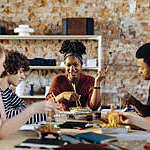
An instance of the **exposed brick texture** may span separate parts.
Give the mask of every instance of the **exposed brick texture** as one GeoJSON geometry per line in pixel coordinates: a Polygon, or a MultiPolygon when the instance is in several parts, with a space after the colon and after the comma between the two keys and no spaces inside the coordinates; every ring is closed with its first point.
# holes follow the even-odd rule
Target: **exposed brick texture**
{"type": "MultiPolygon", "coordinates": [[[[150,20],[149,22],[150,14],[150,4],[149,0],[137,0],[133,5],[131,0],[68,0],[1,0],[0,7],[0,25],[5,26],[9,34],[14,34],[13,29],[21,24],[27,24],[35,30],[34,34],[44,34],[49,35],[58,34],[62,34],[62,18],[69,17],[94,17],[94,30],[96,35],[102,35],[103,64],[109,62],[110,66],[108,75],[105,80],[102,84],[103,88],[102,92],[104,101],[109,101],[110,104],[113,101],[118,100],[117,94],[103,93],[106,89],[110,89],[110,91],[115,92],[116,89],[122,86],[122,82],[126,85],[129,91],[139,98],[142,102],[146,102],[147,98],[148,88],[148,82],[143,80],[138,76],[136,64],[135,53],[138,47],[144,43],[149,42],[150,36],[150,20]],[[112,55],[108,54],[112,51],[112,55]]],[[[62,58],[58,51],[63,41],[49,41],[45,40],[41,41],[36,40],[34,41],[21,40],[21,41],[14,40],[12,41],[1,41],[1,45],[8,49],[14,49],[19,51],[23,53],[30,58],[40,57],[49,58],[54,58],[61,62],[62,58]]],[[[97,58],[97,42],[91,41],[83,41],[87,48],[87,54],[84,58],[85,62],[87,58],[97,58]]],[[[27,80],[27,87],[29,87],[29,81],[31,75],[35,76],[34,79],[35,80],[40,78],[37,76],[42,76],[42,71],[33,71],[30,75],[27,80]]],[[[59,72],[53,72],[49,70],[45,78],[50,78],[59,72]]],[[[39,84],[35,83],[37,85],[34,87],[40,87],[40,85],[44,80],[41,80],[39,84]]],[[[89,73],[95,76],[97,72],[89,71],[89,73]]],[[[28,88],[24,91],[27,92],[28,88]]],[[[50,79],[49,80],[46,82],[50,82],[50,79]]]]}

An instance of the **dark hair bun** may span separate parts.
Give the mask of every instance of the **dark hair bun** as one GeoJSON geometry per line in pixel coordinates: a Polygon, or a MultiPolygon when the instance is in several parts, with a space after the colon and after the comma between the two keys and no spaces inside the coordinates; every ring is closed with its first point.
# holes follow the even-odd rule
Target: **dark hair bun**
{"type": "Polygon", "coordinates": [[[71,53],[71,52],[80,54],[81,55],[86,54],[86,50],[85,52],[86,48],[82,42],[74,41],[75,42],[70,42],[70,40],[65,40],[67,41],[64,41],[61,48],[59,52],[63,54],[71,53]]]}

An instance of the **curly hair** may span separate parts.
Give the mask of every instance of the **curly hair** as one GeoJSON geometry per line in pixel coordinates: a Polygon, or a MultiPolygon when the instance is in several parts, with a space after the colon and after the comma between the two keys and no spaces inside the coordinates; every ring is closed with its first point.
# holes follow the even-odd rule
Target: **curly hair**
{"type": "Polygon", "coordinates": [[[7,75],[7,73],[12,74],[17,74],[19,69],[22,68],[25,70],[23,71],[28,71],[29,69],[29,61],[26,56],[16,51],[10,50],[12,51],[7,52],[6,58],[4,63],[4,67],[5,71],[2,73],[1,77],[3,77],[7,75]]]}
{"type": "Polygon", "coordinates": [[[74,41],[75,42],[70,42],[70,40],[65,40],[67,41],[64,41],[61,48],[59,52],[63,54],[64,54],[64,60],[69,56],[74,56],[80,60],[82,66],[83,63],[82,58],[83,53],[84,54],[86,54],[86,48],[83,44],[82,42],[74,41]]]}
{"type": "Polygon", "coordinates": [[[67,41],[64,41],[61,48],[59,52],[66,55],[68,53],[72,53],[70,52],[75,53],[77,53],[81,55],[86,54],[86,50],[85,52],[86,48],[82,42],[74,41],[75,42],[70,42],[70,40],[65,40],[67,41]]]}

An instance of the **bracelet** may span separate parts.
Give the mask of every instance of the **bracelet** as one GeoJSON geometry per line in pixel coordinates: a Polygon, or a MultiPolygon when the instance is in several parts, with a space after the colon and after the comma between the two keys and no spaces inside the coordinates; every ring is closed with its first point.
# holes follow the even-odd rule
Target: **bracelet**
{"type": "Polygon", "coordinates": [[[100,89],[100,87],[94,87],[94,89],[100,89]]]}

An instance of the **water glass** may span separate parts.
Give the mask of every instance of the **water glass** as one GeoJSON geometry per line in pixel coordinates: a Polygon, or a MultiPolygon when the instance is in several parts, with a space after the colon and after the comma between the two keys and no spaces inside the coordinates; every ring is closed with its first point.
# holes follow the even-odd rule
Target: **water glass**
{"type": "Polygon", "coordinates": [[[59,114],[55,114],[54,117],[56,123],[61,124],[67,121],[68,117],[68,115],[64,113],[57,113],[59,114]]]}

